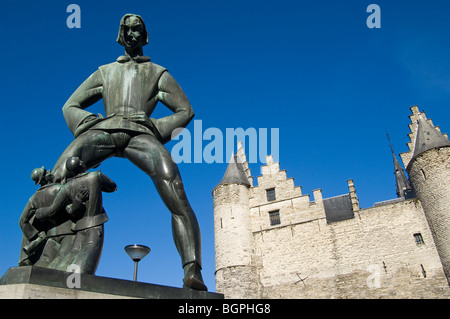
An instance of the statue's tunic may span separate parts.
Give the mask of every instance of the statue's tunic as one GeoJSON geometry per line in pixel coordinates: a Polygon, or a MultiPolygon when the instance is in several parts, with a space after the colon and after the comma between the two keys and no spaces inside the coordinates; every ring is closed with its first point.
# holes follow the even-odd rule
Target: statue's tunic
{"type": "Polygon", "coordinates": [[[150,62],[143,57],[137,62],[126,57],[120,57],[117,62],[101,66],[73,93],[63,108],[64,117],[71,131],[77,136],[89,129],[98,129],[107,131],[116,130],[123,130],[150,134],[160,138],[153,122],[149,118],[157,103],[158,85],[159,80],[166,69],[156,64],[150,62]],[[84,109],[103,97],[106,118],[96,118],[91,121],[86,121],[89,117],[96,116],[84,109]]]}

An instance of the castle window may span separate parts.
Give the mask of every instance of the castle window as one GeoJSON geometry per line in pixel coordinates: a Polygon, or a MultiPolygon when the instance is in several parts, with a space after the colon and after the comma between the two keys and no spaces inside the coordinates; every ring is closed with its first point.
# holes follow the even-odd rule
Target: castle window
{"type": "Polygon", "coordinates": [[[421,172],[425,180],[427,179],[425,172],[422,168],[421,171],[421,172]]]}
{"type": "Polygon", "coordinates": [[[427,274],[425,269],[421,263],[420,267],[421,266],[422,273],[424,277],[425,279],[427,274]]]}
{"type": "Polygon", "coordinates": [[[268,201],[272,201],[276,200],[275,188],[270,188],[272,189],[267,189],[266,192],[267,199],[268,201]]]}
{"type": "Polygon", "coordinates": [[[421,233],[417,233],[413,235],[416,243],[418,245],[423,245],[425,244],[422,236],[421,233]]]}
{"type": "Polygon", "coordinates": [[[270,225],[272,226],[279,225],[281,223],[280,218],[279,210],[275,210],[277,211],[273,211],[269,212],[270,225]]]}

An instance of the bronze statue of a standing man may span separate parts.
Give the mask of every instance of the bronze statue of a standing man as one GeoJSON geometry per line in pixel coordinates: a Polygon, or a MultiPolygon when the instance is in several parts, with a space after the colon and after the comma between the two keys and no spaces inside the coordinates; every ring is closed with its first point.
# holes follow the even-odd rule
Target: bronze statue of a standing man
{"type": "Polygon", "coordinates": [[[64,182],[66,175],[65,161],[69,157],[79,157],[89,170],[111,156],[127,158],[138,167],[151,177],[160,196],[172,214],[172,226],[174,241],[181,258],[184,271],[184,287],[200,290],[206,290],[201,274],[201,250],[200,231],[197,219],[187,199],[179,171],[170,154],[163,144],[170,141],[173,129],[186,127],[195,114],[186,96],[178,84],[165,68],[151,62],[149,57],[143,55],[143,46],[148,43],[148,36],[142,17],[132,14],[126,14],[121,20],[117,42],[125,48],[125,55],[119,57],[116,62],[101,66],[87,79],[82,83],[63,106],[63,113],[66,121],[75,138],[58,160],[52,170],[55,182],[64,182]],[[160,119],[149,118],[159,101],[175,113],[160,119]],[[103,98],[105,117],[98,117],[84,109],[103,98]]]}

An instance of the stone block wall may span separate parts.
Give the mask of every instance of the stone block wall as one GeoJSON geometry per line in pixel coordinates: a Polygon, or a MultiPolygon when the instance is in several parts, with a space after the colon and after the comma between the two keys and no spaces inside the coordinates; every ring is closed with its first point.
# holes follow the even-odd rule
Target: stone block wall
{"type": "MultiPolygon", "coordinates": [[[[266,165],[261,167],[262,175],[257,177],[257,185],[253,187],[253,181],[245,157],[244,150],[240,147],[237,153],[240,157],[251,186],[247,188],[242,185],[218,187],[213,191],[216,241],[216,290],[229,298],[450,298],[450,289],[444,270],[450,262],[450,215],[448,210],[450,201],[450,147],[425,152],[426,156],[419,156],[411,167],[410,177],[418,197],[404,200],[403,198],[379,203],[372,208],[360,209],[353,180],[348,180],[349,194],[354,217],[336,222],[327,222],[321,190],[313,190],[313,198],[303,194],[300,186],[295,186],[294,181],[269,155],[266,159],[266,165]],[[270,212],[279,212],[279,218],[274,224],[270,217],[270,212]],[[266,192],[271,189],[275,189],[274,197],[269,198],[266,192]],[[440,234],[441,241],[436,242],[436,233],[440,234]]],[[[411,115],[409,151],[400,155],[406,168],[411,160],[419,113],[418,106],[413,106],[411,115]]]]}
{"type": "Polygon", "coordinates": [[[449,207],[450,199],[450,147],[443,147],[445,148],[432,149],[425,152],[413,160],[409,172],[414,190],[416,194],[420,199],[423,206],[428,223],[433,235],[436,246],[448,280],[450,284],[450,211],[449,207]]]}
{"type": "Polygon", "coordinates": [[[328,224],[324,218],[254,233],[255,243],[255,253],[260,259],[259,277],[263,288],[261,298],[449,298],[450,293],[433,240],[419,202],[413,199],[406,201],[365,209],[358,212],[354,219],[328,224]],[[422,234],[424,244],[417,245],[413,234],[422,234]]]}

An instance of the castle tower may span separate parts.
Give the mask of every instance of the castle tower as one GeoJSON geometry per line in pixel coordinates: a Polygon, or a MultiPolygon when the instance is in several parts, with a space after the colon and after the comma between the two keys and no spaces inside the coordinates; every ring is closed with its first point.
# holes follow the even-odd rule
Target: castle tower
{"type": "Polygon", "coordinates": [[[400,198],[410,198],[412,197],[412,193],[410,184],[407,177],[396,156],[392,145],[390,142],[389,133],[388,136],[389,144],[393,158],[394,166],[394,172],[396,183],[397,197],[400,198]]]}
{"type": "Polygon", "coordinates": [[[438,129],[434,127],[431,121],[426,119],[425,114],[418,112],[418,107],[412,107],[413,114],[411,118],[413,124],[411,137],[414,136],[413,148],[410,144],[410,154],[406,154],[402,157],[407,160],[410,159],[405,165],[410,178],[411,186],[415,194],[420,200],[435,242],[436,247],[448,282],[450,283],[450,170],[450,141],[438,129]]]}
{"type": "Polygon", "coordinates": [[[253,264],[254,244],[251,228],[249,207],[251,180],[250,173],[243,149],[240,145],[237,154],[232,157],[222,180],[213,190],[214,214],[214,219],[216,278],[216,291],[224,294],[226,298],[258,298],[258,283],[256,269],[253,264]]]}

